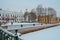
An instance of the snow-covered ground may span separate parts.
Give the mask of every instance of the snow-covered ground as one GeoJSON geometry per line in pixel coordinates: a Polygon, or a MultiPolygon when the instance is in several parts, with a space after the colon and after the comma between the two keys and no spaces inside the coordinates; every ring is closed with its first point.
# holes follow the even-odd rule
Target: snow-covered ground
{"type": "MultiPolygon", "coordinates": [[[[42,30],[30,33],[22,35],[21,38],[21,39],[26,40],[60,40],[60,26],[56,26],[58,27],[54,27],[42,30]]],[[[60,23],[56,23],[58,24],[45,24],[41,25],[39,24],[34,27],[45,26],[50,26],[60,24],[60,23]]],[[[19,27],[16,26],[18,30],[19,27]]],[[[27,28],[30,24],[27,26],[26,26],[27,28]]],[[[15,25],[14,28],[15,30],[15,25]]],[[[29,26],[32,27],[34,26],[29,26]]],[[[24,26],[25,28],[25,25],[24,26]]],[[[11,28],[12,28],[12,27],[11,26],[11,28]]]]}
{"type": "Polygon", "coordinates": [[[54,24],[42,24],[41,26],[41,23],[12,23],[14,24],[8,23],[6,24],[1,26],[8,26],[7,29],[7,30],[11,30],[20,29],[32,27],[43,27],[51,26],[60,24],[60,23],[54,24]],[[34,26],[33,24],[34,24],[36,25],[34,26]],[[20,26],[23,25],[23,27],[20,26]]]}
{"type": "Polygon", "coordinates": [[[24,40],[60,40],[60,26],[56,26],[58,27],[54,27],[42,30],[30,33],[22,35],[21,38],[24,40]]]}

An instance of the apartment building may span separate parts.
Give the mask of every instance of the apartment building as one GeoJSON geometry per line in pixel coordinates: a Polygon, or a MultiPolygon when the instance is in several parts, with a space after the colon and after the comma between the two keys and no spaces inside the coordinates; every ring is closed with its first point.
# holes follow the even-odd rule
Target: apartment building
{"type": "Polygon", "coordinates": [[[16,12],[3,10],[0,10],[0,22],[20,22],[24,20],[23,15],[23,13],[21,12],[16,12]]]}
{"type": "Polygon", "coordinates": [[[51,24],[58,23],[60,22],[60,18],[58,17],[53,17],[46,15],[48,16],[38,16],[38,22],[41,23],[47,23],[51,24]]]}

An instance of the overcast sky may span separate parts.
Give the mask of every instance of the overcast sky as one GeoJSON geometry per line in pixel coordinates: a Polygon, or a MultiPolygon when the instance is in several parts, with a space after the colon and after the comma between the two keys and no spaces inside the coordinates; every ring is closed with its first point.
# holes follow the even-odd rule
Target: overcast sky
{"type": "Polygon", "coordinates": [[[5,10],[14,11],[18,11],[23,10],[24,11],[26,9],[32,10],[30,9],[35,8],[37,7],[37,5],[41,4],[45,7],[50,7],[54,8],[57,12],[58,17],[60,13],[60,0],[0,0],[0,8],[4,9],[5,10]]]}
{"type": "MultiPolygon", "coordinates": [[[[2,8],[4,10],[14,11],[18,11],[23,10],[24,12],[25,9],[29,9],[30,10],[37,7],[37,5],[42,4],[44,8],[45,7],[50,7],[54,8],[57,12],[57,14],[60,18],[60,0],[0,0],[0,8],[2,8]]],[[[21,36],[23,40],[60,40],[60,25],[59,27],[50,29],[46,29],[46,30],[39,31],[32,33],[21,36]]]]}

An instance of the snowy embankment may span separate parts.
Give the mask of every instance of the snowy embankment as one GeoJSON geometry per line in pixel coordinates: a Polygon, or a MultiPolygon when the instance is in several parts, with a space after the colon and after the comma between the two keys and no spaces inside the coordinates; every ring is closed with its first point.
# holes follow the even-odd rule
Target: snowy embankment
{"type": "MultiPolygon", "coordinates": [[[[23,27],[18,26],[14,26],[14,27],[9,25],[10,29],[6,29],[9,30],[13,30],[18,29],[22,29],[23,32],[27,30],[24,30],[25,28],[30,28],[35,30],[36,31],[35,29],[48,27],[51,26],[56,26],[60,25],[60,23],[56,23],[58,24],[44,24],[40,25],[42,24],[38,24],[32,25],[34,24],[28,24],[28,26],[24,24],[23,27]]],[[[18,34],[19,37],[21,38],[23,36],[19,36],[20,34],[21,35],[19,32],[18,34]]],[[[12,33],[8,32],[6,32],[10,34],[12,33]]],[[[31,29],[27,29],[29,30],[31,29]]],[[[21,33],[21,30],[20,31],[21,33]]],[[[29,31],[27,31],[27,32],[28,32],[29,31]]]]}
{"type": "Polygon", "coordinates": [[[20,29],[33,27],[44,27],[56,25],[59,25],[60,23],[54,24],[42,24],[42,25],[39,23],[20,23],[22,24],[18,24],[8,25],[8,26],[7,30],[11,30],[20,29]],[[22,27],[20,26],[23,25],[22,27]]]}
{"type": "Polygon", "coordinates": [[[57,23],[57,24],[40,24],[40,23],[15,23],[13,25],[10,25],[11,23],[10,24],[7,24],[8,27],[7,30],[11,30],[10,32],[14,32],[15,30],[18,30],[19,33],[21,33],[21,34],[25,34],[30,32],[33,32],[33,31],[38,31],[38,30],[46,29],[46,28],[53,27],[53,26],[58,26],[60,23],[57,23]],[[22,25],[22,26],[21,26],[22,25]],[[13,30],[13,31],[12,30],[13,30]]]}

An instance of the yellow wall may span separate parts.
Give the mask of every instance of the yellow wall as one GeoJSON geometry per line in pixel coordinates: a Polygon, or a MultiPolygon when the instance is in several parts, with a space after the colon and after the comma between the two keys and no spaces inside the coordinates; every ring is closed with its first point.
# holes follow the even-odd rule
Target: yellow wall
{"type": "Polygon", "coordinates": [[[38,16],[38,22],[43,23],[56,23],[60,22],[60,18],[56,18],[48,16],[38,16]]]}

